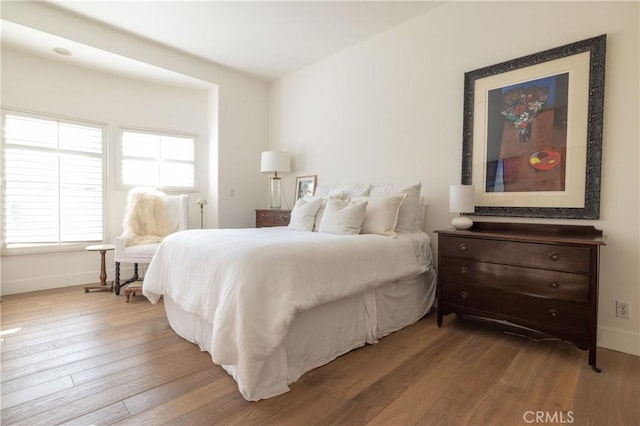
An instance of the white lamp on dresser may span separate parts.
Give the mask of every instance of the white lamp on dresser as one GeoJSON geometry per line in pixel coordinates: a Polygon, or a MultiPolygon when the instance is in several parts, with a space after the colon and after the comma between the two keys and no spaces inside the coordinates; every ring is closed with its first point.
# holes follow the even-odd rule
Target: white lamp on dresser
{"type": "Polygon", "coordinates": [[[449,195],[449,211],[452,213],[458,213],[459,215],[452,220],[453,227],[457,229],[468,229],[474,224],[470,217],[464,215],[464,213],[475,213],[475,189],[473,185],[451,185],[449,195]]]}

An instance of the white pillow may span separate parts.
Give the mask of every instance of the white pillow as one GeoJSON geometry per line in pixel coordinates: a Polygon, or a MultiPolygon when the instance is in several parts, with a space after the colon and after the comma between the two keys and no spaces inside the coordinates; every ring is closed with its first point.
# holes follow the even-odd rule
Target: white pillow
{"type": "Polygon", "coordinates": [[[310,201],[303,199],[297,200],[291,213],[290,220],[288,227],[289,229],[299,231],[305,231],[309,232],[313,230],[318,211],[323,204],[323,199],[317,199],[310,201]]]}
{"type": "Polygon", "coordinates": [[[320,224],[324,215],[325,207],[326,207],[326,203],[329,197],[304,196],[306,197],[302,198],[308,203],[316,201],[320,201],[320,206],[316,214],[314,223],[313,228],[313,232],[318,232],[320,224]]]}
{"type": "Polygon", "coordinates": [[[400,208],[396,228],[396,232],[415,232],[420,229],[416,225],[421,188],[421,182],[409,186],[397,185],[375,185],[370,189],[369,197],[377,197],[386,196],[394,194],[407,194],[400,208]]]}
{"type": "Polygon", "coordinates": [[[408,194],[398,194],[394,195],[381,197],[358,197],[351,200],[356,202],[363,201],[368,201],[365,217],[361,231],[362,234],[377,234],[394,237],[396,234],[395,230],[401,206],[407,195],[408,194]]]}
{"type": "Polygon", "coordinates": [[[319,232],[324,233],[328,233],[344,235],[352,235],[359,234],[365,218],[367,205],[367,201],[355,202],[348,202],[343,200],[330,198],[327,202],[325,209],[324,215],[320,224],[319,232]]]}

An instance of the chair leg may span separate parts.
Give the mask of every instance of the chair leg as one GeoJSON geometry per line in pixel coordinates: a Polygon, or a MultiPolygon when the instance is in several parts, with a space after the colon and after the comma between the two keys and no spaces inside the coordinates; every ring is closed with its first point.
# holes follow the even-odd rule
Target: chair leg
{"type": "Polygon", "coordinates": [[[134,275],[130,278],[121,284],[120,281],[120,262],[115,262],[115,286],[114,291],[116,295],[119,295],[121,287],[122,287],[132,282],[137,281],[139,277],[138,272],[138,263],[134,263],[134,275]]]}
{"type": "Polygon", "coordinates": [[[114,291],[116,295],[119,295],[120,289],[120,262],[115,262],[115,272],[114,287],[114,291]]]}

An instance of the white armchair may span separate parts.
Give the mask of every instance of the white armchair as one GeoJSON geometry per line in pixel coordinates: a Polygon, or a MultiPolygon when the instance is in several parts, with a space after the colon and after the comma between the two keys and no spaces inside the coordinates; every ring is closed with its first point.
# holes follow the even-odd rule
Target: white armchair
{"type": "MultiPolygon", "coordinates": [[[[138,264],[149,264],[160,244],[159,242],[141,244],[129,245],[129,238],[124,234],[115,238],[115,250],[114,254],[115,266],[115,270],[114,291],[117,296],[123,286],[139,279],[138,272],[138,264]],[[120,263],[134,263],[134,275],[121,284],[120,280],[120,263]]],[[[188,195],[179,195],[177,196],[167,196],[167,214],[171,224],[172,232],[175,232],[187,229],[188,217],[188,195]]]]}

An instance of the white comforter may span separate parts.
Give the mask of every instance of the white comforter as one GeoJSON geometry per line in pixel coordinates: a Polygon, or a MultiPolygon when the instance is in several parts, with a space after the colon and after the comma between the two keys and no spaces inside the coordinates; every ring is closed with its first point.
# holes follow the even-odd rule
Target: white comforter
{"type": "Polygon", "coordinates": [[[418,275],[427,270],[429,238],[426,233],[399,234],[396,238],[374,235],[339,236],[330,234],[292,231],[284,227],[250,229],[189,230],[172,234],[162,242],[145,275],[143,293],[155,304],[163,294],[170,297],[180,308],[213,324],[212,347],[207,348],[216,364],[231,366],[240,391],[247,400],[255,400],[256,387],[266,360],[287,335],[289,325],[297,313],[339,299],[362,292],[385,283],[418,275]]]}

